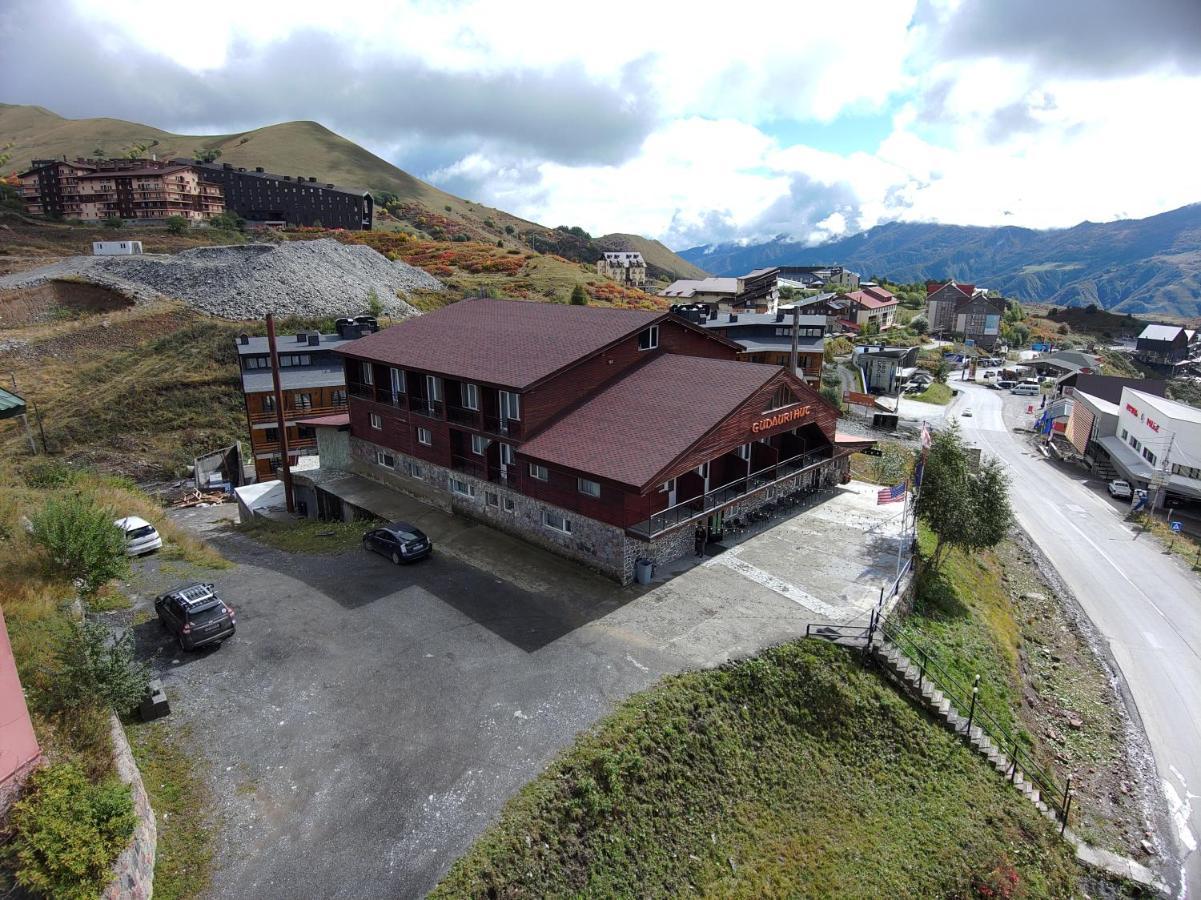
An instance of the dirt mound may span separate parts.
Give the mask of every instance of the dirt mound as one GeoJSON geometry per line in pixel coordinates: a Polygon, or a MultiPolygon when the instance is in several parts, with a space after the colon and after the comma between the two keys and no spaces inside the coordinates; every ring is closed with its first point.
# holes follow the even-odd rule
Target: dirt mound
{"type": "Polygon", "coordinates": [[[13,328],[73,318],[81,315],[111,312],[133,306],[132,301],[121,293],[100,285],[88,283],[53,281],[30,287],[0,292],[0,328],[13,328]]]}

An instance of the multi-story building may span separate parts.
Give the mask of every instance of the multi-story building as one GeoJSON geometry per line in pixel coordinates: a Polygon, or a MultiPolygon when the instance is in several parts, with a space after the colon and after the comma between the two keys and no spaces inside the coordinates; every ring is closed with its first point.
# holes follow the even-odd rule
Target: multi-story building
{"type": "Polygon", "coordinates": [[[852,356],[852,363],[862,372],[865,392],[872,394],[883,394],[890,395],[899,392],[916,372],[918,347],[903,348],[879,345],[855,347],[852,356]]]}
{"type": "Polygon", "coordinates": [[[869,326],[874,327],[876,331],[885,331],[895,324],[896,311],[900,303],[892,293],[876,285],[870,285],[844,295],[850,303],[847,314],[850,321],[861,330],[869,326]]]}
{"type": "Polygon", "coordinates": [[[631,286],[640,287],[646,283],[647,267],[641,253],[636,251],[605,251],[597,262],[597,271],[599,275],[631,286]]]}
{"type": "MultiPolygon", "coordinates": [[[[277,354],[279,361],[284,416],[290,464],[296,464],[298,458],[317,454],[316,435],[312,427],[298,421],[347,411],[347,393],[342,359],[334,353],[337,348],[379,329],[374,318],[363,316],[356,319],[338,319],[338,333],[299,332],[292,336],[277,336],[277,354]]],[[[251,451],[257,480],[272,479],[283,461],[272,369],[267,337],[238,336],[237,343],[251,451]]]]}
{"type": "Polygon", "coordinates": [[[993,349],[1000,340],[1001,324],[1006,308],[1005,299],[989,296],[987,289],[950,280],[946,282],[930,281],[926,283],[927,299],[927,317],[930,333],[936,335],[952,335],[986,349],[993,349]]]}
{"type": "Polygon", "coordinates": [[[368,191],[336,186],[332,183],[319,182],[315,176],[267,174],[261,166],[250,170],[227,163],[201,163],[194,160],[180,159],[175,162],[188,164],[202,171],[206,180],[220,185],[223,190],[226,208],[250,222],[283,225],[314,226],[352,230],[370,230],[372,226],[373,199],[368,191]]]}
{"type": "MultiPolygon", "coordinates": [[[[791,307],[781,307],[774,313],[728,313],[720,316],[713,309],[702,304],[670,307],[672,312],[739,345],[742,349],[739,358],[745,361],[787,367],[791,364],[793,319],[791,307]]],[[[811,384],[819,381],[824,360],[827,317],[823,315],[798,315],[796,320],[798,357],[796,375],[811,384]]]]}
{"type": "MultiPolygon", "coordinates": [[[[1150,490],[1155,506],[1195,505],[1201,502],[1201,409],[1128,387],[1123,387],[1119,403],[1108,405],[1111,415],[1101,425],[1107,424],[1115,431],[1095,437],[1108,458],[1106,462],[1135,487],[1150,490]]],[[[1106,401],[1096,399],[1094,405],[1106,407],[1106,401]]],[[[1083,399],[1078,392],[1074,399],[1083,399]]]]}
{"type": "Polygon", "coordinates": [[[687,304],[705,304],[718,313],[741,312],[775,313],[779,302],[778,270],[773,268],[755,270],[743,276],[733,277],[711,277],[703,279],[680,279],[658,292],[659,296],[687,304]]]}
{"type": "Polygon", "coordinates": [[[154,160],[34,160],[30,169],[20,175],[24,204],[30,214],[95,221],[111,218],[160,220],[175,216],[193,220],[204,220],[222,213],[225,208],[221,186],[206,180],[197,166],[169,164],[154,160]]]}
{"type": "Polygon", "coordinates": [[[1147,365],[1165,368],[1174,367],[1188,360],[1190,349],[1190,336],[1188,331],[1182,327],[1157,324],[1150,324],[1145,327],[1136,340],[1135,359],[1147,365]]]}
{"type": "MultiPolygon", "coordinates": [[[[340,347],[350,396],[347,465],[350,472],[482,520],[628,583],[638,557],[665,563],[691,547],[698,524],[719,537],[726,515],[741,515],[782,493],[838,480],[847,470],[848,450],[835,447],[836,412],[812,388],[782,368],[739,361],[740,346],[670,313],[479,299],[461,301],[340,347]]],[[[334,491],[338,478],[317,480],[317,508],[329,509],[320,492],[334,491]]]]}
{"type": "Polygon", "coordinates": [[[946,282],[926,281],[927,305],[926,312],[930,334],[949,334],[955,330],[956,312],[959,305],[976,294],[976,287],[972,284],[963,284],[951,280],[946,282]]]}
{"type": "Polygon", "coordinates": [[[860,288],[860,278],[859,274],[837,265],[815,266],[778,266],[779,278],[806,287],[821,287],[846,291],[852,291],[860,288]]]}

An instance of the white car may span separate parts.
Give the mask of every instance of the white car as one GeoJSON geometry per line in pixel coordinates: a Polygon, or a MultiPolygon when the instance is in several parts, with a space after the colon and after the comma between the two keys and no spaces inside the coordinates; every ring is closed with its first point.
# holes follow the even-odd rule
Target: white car
{"type": "Polygon", "coordinates": [[[962,417],[972,417],[973,413],[971,408],[965,408],[961,414],[962,417]]]}
{"type": "Polygon", "coordinates": [[[1116,479],[1108,482],[1107,489],[1111,496],[1120,499],[1130,499],[1132,495],[1132,490],[1130,485],[1126,480],[1116,479]]]}
{"type": "Polygon", "coordinates": [[[124,535],[127,556],[138,556],[161,549],[163,545],[162,538],[152,524],[137,516],[129,516],[113,522],[124,535]]]}

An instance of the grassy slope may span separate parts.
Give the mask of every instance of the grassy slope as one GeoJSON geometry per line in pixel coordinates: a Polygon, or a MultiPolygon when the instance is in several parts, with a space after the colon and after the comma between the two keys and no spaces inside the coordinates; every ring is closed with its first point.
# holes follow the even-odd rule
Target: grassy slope
{"type": "Polygon", "coordinates": [[[952,399],[952,395],[950,386],[944,383],[932,382],[926,390],[910,395],[908,395],[908,399],[934,404],[945,405],[952,399]]]}
{"type": "Polygon", "coordinates": [[[751,661],[671,678],[626,702],[509,803],[499,821],[450,872],[433,896],[838,896],[843,897],[964,896],[993,873],[1013,867],[1025,896],[1067,896],[1075,879],[1070,853],[1036,811],[979,760],[838,647],[804,641],[774,649],[751,661]]]}

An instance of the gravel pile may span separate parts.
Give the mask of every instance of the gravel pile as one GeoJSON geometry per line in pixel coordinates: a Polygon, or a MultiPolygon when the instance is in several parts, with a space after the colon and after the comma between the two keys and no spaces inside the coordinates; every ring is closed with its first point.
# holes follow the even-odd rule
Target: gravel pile
{"type": "Polygon", "coordinates": [[[229,319],[252,319],[270,313],[306,317],[337,316],[369,312],[369,297],[373,291],[382,306],[382,314],[397,317],[414,314],[416,310],[404,300],[415,290],[442,290],[441,282],[422,270],[402,262],[392,262],[368,246],[344,244],[329,238],[320,240],[196,248],[173,255],[151,255],[116,257],[74,256],[40,268],[0,277],[0,289],[31,287],[51,280],[76,278],[114,289],[139,302],[175,297],[211,315],[229,319]]]}

